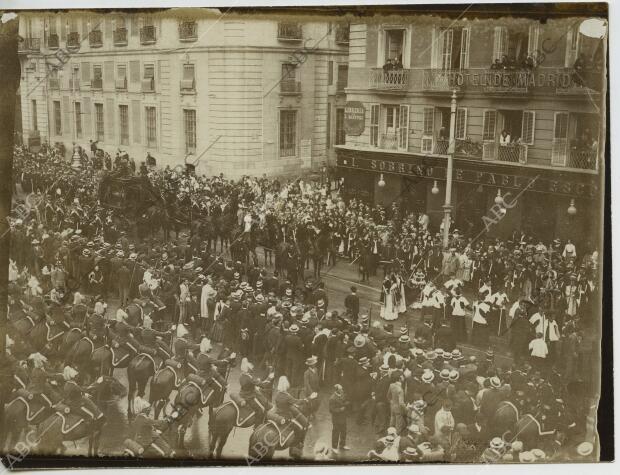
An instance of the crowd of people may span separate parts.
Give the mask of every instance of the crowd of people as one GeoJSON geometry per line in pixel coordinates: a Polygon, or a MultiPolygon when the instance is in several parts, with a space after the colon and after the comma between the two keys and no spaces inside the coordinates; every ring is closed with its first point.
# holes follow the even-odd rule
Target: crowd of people
{"type": "MultiPolygon", "coordinates": [[[[297,417],[306,431],[322,403],[328,406],[334,424],[331,451],[317,450],[317,459],[336,456],[347,447],[347,426],[353,414],[356,423],[377,435],[377,444],[369,452],[370,459],[398,461],[510,461],[571,460],[595,457],[591,439],[585,442],[588,395],[582,387],[593,381],[587,340],[597,329],[599,310],[599,258],[596,249],[581,249],[569,240],[545,242],[516,231],[507,239],[485,237],[475,242],[455,229],[445,252],[425,213],[408,212],[400,202],[386,208],[343,198],[326,183],[247,177],[234,181],[151,164],[138,167],[125,155],[97,160],[96,144],[90,156],[82,151],[82,167],[73,169],[55,148],[45,147],[38,154],[18,146],[14,156],[15,194],[11,216],[9,317],[16,330],[10,332],[6,364],[16,368],[33,355],[51,351],[15,324],[27,315],[33,326],[45,322],[54,335],[76,327],[97,347],[108,344],[132,354],[145,353],[164,362],[172,356],[190,373],[189,361],[197,361],[197,374],[206,386],[227,384],[211,369],[216,361],[210,353],[216,342],[243,358],[240,397],[264,417],[264,393],[255,373],[267,371],[273,383],[275,411],[287,420],[297,417]],[[143,175],[173,209],[183,209],[193,217],[170,240],[160,233],[144,233],[135,227],[148,222],[107,207],[98,190],[102,179],[111,174],[143,175]],[[368,282],[383,268],[380,318],[362,313],[355,285],[343,303],[335,300],[321,278],[321,267],[335,266],[340,259],[358,263],[360,282],[368,282]],[[553,431],[550,438],[514,428],[524,413],[534,413],[542,432],[553,431]],[[490,347],[508,341],[512,356],[506,364],[490,347]],[[505,424],[506,403],[518,412],[513,424],[505,424]],[[482,349],[484,358],[467,353],[463,343],[482,349]],[[297,409],[302,400],[312,402],[307,413],[297,409]],[[129,309],[133,304],[143,309],[137,318],[129,309]],[[263,248],[265,261],[261,265],[256,248],[263,248]],[[312,262],[312,278],[307,278],[306,265],[312,262]]],[[[68,371],[80,363],[62,354],[67,391],[79,409],[85,404],[77,384],[84,371],[68,371]]],[[[47,374],[37,362],[30,388],[38,394],[47,374]]],[[[149,408],[141,397],[137,406],[149,408]]]]}

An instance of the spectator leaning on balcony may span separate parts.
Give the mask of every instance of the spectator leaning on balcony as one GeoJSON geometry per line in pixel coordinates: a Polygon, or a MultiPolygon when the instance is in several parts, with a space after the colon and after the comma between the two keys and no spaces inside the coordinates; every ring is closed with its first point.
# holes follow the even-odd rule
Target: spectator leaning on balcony
{"type": "Polygon", "coordinates": [[[499,140],[500,145],[506,145],[510,144],[511,140],[511,139],[510,135],[506,129],[503,129],[501,132],[499,140]]]}
{"type": "Polygon", "coordinates": [[[403,64],[401,60],[401,56],[397,57],[393,60],[393,69],[400,70],[404,69],[403,68],[403,64]]]}
{"type": "Polygon", "coordinates": [[[394,69],[394,65],[391,59],[388,58],[386,62],[383,67],[384,72],[386,72],[394,69]]]}

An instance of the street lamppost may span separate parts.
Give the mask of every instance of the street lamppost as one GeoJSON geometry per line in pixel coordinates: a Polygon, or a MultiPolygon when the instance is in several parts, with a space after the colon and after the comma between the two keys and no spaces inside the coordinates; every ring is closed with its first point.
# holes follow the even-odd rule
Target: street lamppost
{"type": "Polygon", "coordinates": [[[447,152],[448,158],[447,162],[446,181],[445,202],[443,207],[444,211],[443,232],[443,248],[447,249],[449,242],[449,234],[452,208],[451,201],[454,153],[455,149],[455,137],[456,115],[457,108],[456,101],[456,90],[453,90],[451,98],[450,132],[449,139],[449,143],[447,152]]]}

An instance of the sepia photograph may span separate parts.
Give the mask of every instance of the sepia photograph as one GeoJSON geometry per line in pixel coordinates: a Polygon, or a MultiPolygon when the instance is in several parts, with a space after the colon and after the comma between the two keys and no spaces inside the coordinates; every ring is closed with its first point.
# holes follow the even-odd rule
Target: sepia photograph
{"type": "Polygon", "coordinates": [[[412,5],[169,8],[30,10],[0,11],[1,146],[0,151],[0,457],[8,471],[61,459],[102,468],[112,462],[170,466],[190,460],[204,465],[327,464],[526,464],[596,462],[613,459],[613,380],[609,191],[608,3],[412,5]]]}

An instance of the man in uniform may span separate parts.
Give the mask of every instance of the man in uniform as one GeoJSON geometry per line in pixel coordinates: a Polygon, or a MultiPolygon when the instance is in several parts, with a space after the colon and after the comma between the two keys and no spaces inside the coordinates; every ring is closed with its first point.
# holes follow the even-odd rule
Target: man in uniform
{"type": "Polygon", "coordinates": [[[241,374],[239,379],[240,389],[239,396],[255,411],[254,422],[254,427],[257,427],[263,421],[265,413],[269,405],[268,399],[261,393],[260,388],[271,384],[275,373],[270,373],[266,381],[261,381],[253,376],[252,372],[254,367],[245,357],[241,363],[241,374]]]}

